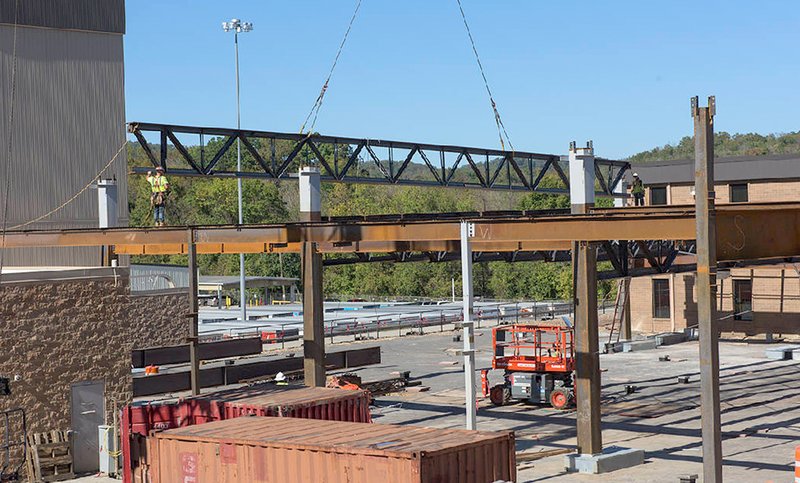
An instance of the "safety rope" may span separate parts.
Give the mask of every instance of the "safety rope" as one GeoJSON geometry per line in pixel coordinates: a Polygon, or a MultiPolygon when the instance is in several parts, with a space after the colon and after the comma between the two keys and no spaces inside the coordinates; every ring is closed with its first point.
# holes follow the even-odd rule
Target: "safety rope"
{"type": "Polygon", "coordinates": [[[327,77],[315,102],[314,105],[301,126],[300,134],[303,134],[308,123],[309,119],[313,118],[309,130],[309,134],[313,131],[317,118],[320,109],[325,95],[329,86],[330,81],[346,42],[360,8],[362,0],[358,0],[354,11],[333,62],[327,77]]]}
{"type": "Polygon", "coordinates": [[[10,227],[9,230],[15,230],[30,225],[50,216],[59,211],[65,207],[94,185],[94,184],[100,177],[111,165],[125,148],[128,142],[124,140],[119,149],[103,168],[80,190],[67,200],[57,207],[38,217],[21,224],[10,227]]]}
{"type": "Polygon", "coordinates": [[[502,120],[490,87],[480,58],[462,5],[461,0],[457,0],[459,8],[471,46],[487,91],[494,116],[502,149],[505,150],[506,141],[511,151],[515,151],[502,120]]]}
{"type": "Polygon", "coordinates": [[[2,280],[2,274],[4,263],[5,248],[11,186],[10,179],[10,170],[13,141],[14,125],[14,115],[16,84],[17,60],[17,42],[18,20],[19,0],[15,0],[14,18],[12,60],[10,91],[10,95],[9,99],[10,103],[8,138],[6,153],[6,163],[4,175],[5,181],[5,188],[2,227],[2,240],[0,240],[0,280],[2,280]]]}

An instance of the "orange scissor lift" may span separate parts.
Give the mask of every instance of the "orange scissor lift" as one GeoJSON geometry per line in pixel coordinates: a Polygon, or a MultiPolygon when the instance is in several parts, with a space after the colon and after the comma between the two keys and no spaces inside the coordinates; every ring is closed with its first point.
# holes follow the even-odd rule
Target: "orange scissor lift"
{"type": "Polygon", "coordinates": [[[565,409],[574,403],[574,387],[573,382],[574,360],[573,331],[571,327],[556,325],[513,324],[505,326],[500,326],[493,329],[493,342],[494,356],[492,362],[492,369],[504,369],[504,382],[491,388],[488,377],[489,368],[481,371],[482,385],[484,397],[488,396],[493,404],[498,405],[506,404],[514,400],[531,402],[541,404],[549,404],[556,409],[565,409]]]}

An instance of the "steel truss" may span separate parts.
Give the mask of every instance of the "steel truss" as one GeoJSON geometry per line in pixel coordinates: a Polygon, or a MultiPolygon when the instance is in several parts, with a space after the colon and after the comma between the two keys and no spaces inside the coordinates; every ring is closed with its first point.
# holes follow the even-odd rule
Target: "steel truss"
{"type": "MultiPolygon", "coordinates": [[[[322,181],[356,183],[454,187],[561,194],[569,194],[569,178],[561,164],[562,159],[559,155],[397,141],[378,140],[321,135],[314,133],[304,134],[131,122],[128,127],[154,167],[160,166],[173,176],[236,177],[279,179],[296,177],[297,168],[302,164],[314,164],[320,168],[322,181]],[[254,162],[237,172],[225,156],[238,138],[254,162]],[[220,147],[213,152],[206,153],[206,142],[212,138],[223,138],[220,147]],[[199,150],[189,148],[182,140],[188,136],[198,136],[199,150]],[[155,153],[147,138],[148,133],[159,137],[159,152],[155,153]],[[553,177],[559,186],[543,186],[542,180],[553,177]]],[[[612,196],[630,166],[629,162],[595,158],[595,171],[599,196],[612,196]]],[[[141,174],[152,168],[136,167],[133,172],[141,174]]]]}

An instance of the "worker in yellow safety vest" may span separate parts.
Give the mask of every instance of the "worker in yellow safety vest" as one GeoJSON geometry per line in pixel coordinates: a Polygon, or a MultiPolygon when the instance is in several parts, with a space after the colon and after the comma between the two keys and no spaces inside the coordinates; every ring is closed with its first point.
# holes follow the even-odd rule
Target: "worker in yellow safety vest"
{"type": "Polygon", "coordinates": [[[159,166],[156,170],[154,177],[152,171],[148,171],[146,178],[151,187],[151,205],[154,210],[154,222],[156,226],[165,226],[165,211],[166,201],[170,188],[169,183],[164,173],[164,168],[159,166]]]}
{"type": "Polygon", "coordinates": [[[278,372],[275,377],[274,380],[276,385],[284,386],[288,385],[288,382],[286,377],[283,372],[278,372]]]}

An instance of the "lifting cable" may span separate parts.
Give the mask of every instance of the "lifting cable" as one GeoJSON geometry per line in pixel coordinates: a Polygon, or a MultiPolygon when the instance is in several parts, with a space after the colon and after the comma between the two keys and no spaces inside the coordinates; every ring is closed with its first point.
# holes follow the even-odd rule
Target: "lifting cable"
{"type": "Polygon", "coordinates": [[[19,0],[15,0],[13,36],[12,61],[10,89],[10,94],[9,99],[10,105],[8,139],[6,154],[6,160],[4,173],[5,183],[5,187],[3,207],[2,232],[0,244],[0,280],[2,280],[2,273],[4,262],[5,248],[11,186],[10,179],[10,166],[12,161],[11,157],[12,153],[14,126],[14,114],[16,87],[17,59],[17,42],[18,22],[19,0]]]}
{"type": "Polygon", "coordinates": [[[60,205],[44,214],[26,222],[7,228],[10,230],[16,230],[30,225],[48,217],[65,207],[94,185],[94,184],[119,156],[126,147],[127,145],[127,140],[124,140],[122,144],[118,150],[108,162],[97,173],[85,186],[60,205]]]}
{"type": "Polygon", "coordinates": [[[513,144],[512,144],[502,120],[491,90],[473,37],[462,5],[461,0],[457,0],[458,5],[469,40],[483,80],[491,105],[496,123],[502,149],[505,150],[506,141],[512,153],[514,151],[513,144]]]}
{"type": "Polygon", "coordinates": [[[311,124],[309,127],[309,136],[313,131],[317,118],[317,117],[330,81],[344,47],[361,5],[362,0],[358,0],[354,11],[333,62],[327,77],[315,102],[314,105],[303,123],[300,130],[300,134],[303,134],[310,119],[312,120],[311,124]]]}

